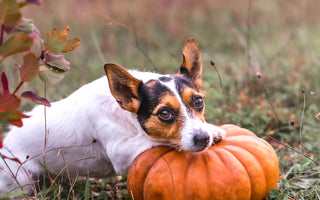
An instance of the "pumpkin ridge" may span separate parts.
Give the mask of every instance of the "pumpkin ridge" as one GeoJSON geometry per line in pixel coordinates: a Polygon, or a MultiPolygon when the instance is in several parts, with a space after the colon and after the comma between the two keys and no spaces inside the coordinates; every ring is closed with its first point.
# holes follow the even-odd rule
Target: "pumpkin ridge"
{"type": "MultiPolygon", "coordinates": [[[[170,165],[170,164],[167,159],[163,156],[161,156],[160,159],[163,159],[165,163],[166,163],[170,173],[170,178],[172,185],[173,189],[174,199],[175,200],[177,199],[176,194],[175,184],[174,181],[171,168],[170,165]]],[[[170,153],[171,151],[167,152],[165,153],[170,153]]],[[[157,160],[159,160],[158,158],[157,160]]]]}
{"type": "Polygon", "coordinates": [[[226,153],[224,153],[226,152],[230,153],[230,157],[231,155],[235,161],[236,160],[241,167],[246,171],[246,175],[248,180],[250,183],[250,191],[245,191],[249,193],[251,193],[249,194],[251,200],[252,192],[252,183],[250,177],[246,168],[243,164],[238,158],[238,157],[231,152],[227,149],[224,148],[225,144],[224,146],[220,147],[220,152],[218,151],[215,152],[218,156],[220,160],[221,160],[225,167],[225,169],[227,169],[232,175],[232,170],[231,172],[229,167],[228,169],[229,164],[225,162],[226,160],[227,159],[222,159],[223,156],[224,158],[226,153]],[[226,151],[223,153],[222,152],[222,151],[226,151]]]}
{"type": "MultiPolygon", "coordinates": [[[[128,178],[132,176],[132,180],[134,180],[133,177],[134,177],[140,180],[145,180],[149,173],[153,165],[161,158],[166,154],[174,150],[175,149],[167,146],[158,146],[157,148],[163,149],[163,153],[162,151],[159,155],[154,156],[152,162],[148,163],[147,167],[142,176],[141,175],[136,177],[134,171],[135,170],[132,170],[131,174],[129,170],[128,178]],[[151,163],[153,164],[150,164],[151,163]]],[[[141,162],[147,158],[144,156],[139,156],[135,158],[132,164],[132,166],[136,166],[136,164],[139,164],[139,166],[141,162]]],[[[143,181],[142,187],[138,194],[138,198],[140,194],[141,196],[142,198],[144,193],[144,188],[145,182],[143,181]]],[[[127,186],[128,184],[130,186],[130,192],[137,192],[136,188],[135,187],[131,187],[131,183],[127,182],[127,186]]],[[[149,150],[145,150],[147,151],[141,153],[140,155],[148,155],[144,153],[149,150]]],[[[132,169],[137,169],[136,168],[136,167],[132,167],[132,169]]],[[[149,149],[151,151],[155,149],[149,149]]],[[[149,157],[146,159],[150,160],[149,157]]],[[[128,179],[128,180],[129,181],[131,178],[128,179]]],[[[158,150],[157,152],[159,152],[158,150]]]]}
{"type": "Polygon", "coordinates": [[[253,198],[252,192],[257,193],[257,191],[253,191],[254,187],[254,186],[251,179],[253,179],[253,174],[250,173],[250,170],[249,172],[245,163],[244,165],[244,159],[243,161],[242,156],[237,155],[232,151],[239,152],[239,150],[241,150],[249,154],[252,157],[249,159],[255,159],[254,162],[255,163],[257,163],[260,170],[259,169],[260,174],[262,171],[262,177],[265,177],[264,184],[263,190],[264,189],[265,191],[267,182],[266,177],[263,166],[261,164],[255,155],[251,152],[246,149],[236,146],[228,145],[224,145],[226,146],[221,147],[233,155],[241,164],[246,171],[249,177],[249,179],[251,187],[250,195],[250,199],[254,199],[253,198]],[[230,149],[227,147],[231,147],[236,149],[237,150],[230,149]]]}

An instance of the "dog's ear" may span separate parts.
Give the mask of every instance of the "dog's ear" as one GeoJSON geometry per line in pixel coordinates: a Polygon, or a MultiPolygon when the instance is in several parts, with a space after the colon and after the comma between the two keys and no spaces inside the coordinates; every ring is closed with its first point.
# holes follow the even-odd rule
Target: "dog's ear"
{"type": "Polygon", "coordinates": [[[105,72],[108,79],[110,90],[112,94],[121,107],[122,108],[133,113],[137,113],[140,104],[139,101],[138,89],[140,84],[143,82],[135,78],[125,69],[115,64],[112,63],[108,63],[104,65],[105,72]]]}
{"type": "Polygon", "coordinates": [[[179,73],[186,76],[190,78],[198,88],[200,90],[201,90],[202,80],[202,65],[200,48],[196,42],[193,38],[189,38],[186,42],[182,50],[183,56],[183,61],[181,65],[180,71],[179,73]]]}

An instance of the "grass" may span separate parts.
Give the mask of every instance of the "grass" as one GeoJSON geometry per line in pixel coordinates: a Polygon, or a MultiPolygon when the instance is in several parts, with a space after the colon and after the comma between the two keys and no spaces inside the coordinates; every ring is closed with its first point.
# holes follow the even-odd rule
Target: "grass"
{"type": "MultiPolygon", "coordinates": [[[[82,40],[81,46],[67,57],[71,64],[71,70],[62,82],[56,85],[49,85],[47,89],[48,100],[53,101],[63,98],[82,85],[104,75],[103,66],[104,62],[115,62],[125,67],[162,73],[176,73],[180,65],[182,45],[187,38],[193,37],[200,43],[204,68],[204,89],[206,93],[206,118],[208,122],[216,124],[232,123],[252,130],[272,144],[276,150],[280,161],[280,179],[277,189],[271,192],[271,199],[320,199],[319,136],[320,121],[314,116],[320,112],[320,66],[320,25],[318,21],[320,14],[320,5],[313,0],[297,1],[272,0],[268,1],[149,1],[145,0],[135,1],[103,1],[71,0],[69,1],[45,1],[43,9],[33,6],[24,8],[24,17],[33,18],[41,33],[49,32],[53,26],[63,29],[65,25],[69,25],[71,35],[78,37],[82,40]],[[214,61],[221,77],[221,84],[215,70],[209,64],[210,60],[214,61]],[[277,139],[281,144],[273,141],[270,137],[277,139]]],[[[116,199],[128,198],[125,192],[125,175],[98,180],[89,179],[90,197],[116,199]]],[[[58,184],[50,192],[43,188],[44,197],[88,199],[88,185],[85,178],[76,182],[74,186],[58,184]]],[[[10,75],[11,87],[17,84],[17,74],[14,68],[0,66],[0,70],[6,70],[10,75]]],[[[40,79],[27,86],[40,95],[43,94],[44,88],[40,79]]],[[[23,101],[23,109],[29,110],[34,104],[23,101]]]]}

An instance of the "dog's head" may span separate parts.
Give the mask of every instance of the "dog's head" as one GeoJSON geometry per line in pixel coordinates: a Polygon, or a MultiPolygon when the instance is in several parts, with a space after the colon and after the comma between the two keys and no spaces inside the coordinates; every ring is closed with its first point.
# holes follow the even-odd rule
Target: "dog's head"
{"type": "Polygon", "coordinates": [[[204,117],[204,101],[201,93],[202,77],[202,66],[200,49],[197,44],[193,39],[189,39],[185,44],[182,51],[183,55],[183,60],[180,70],[178,74],[161,76],[157,79],[152,79],[145,83],[134,77],[123,68],[115,64],[105,64],[105,71],[108,78],[111,93],[122,108],[135,114],[141,126],[145,133],[157,141],[173,145],[180,149],[191,151],[202,151],[224,137],[225,134],[223,130],[216,126],[206,123],[204,117]]]}

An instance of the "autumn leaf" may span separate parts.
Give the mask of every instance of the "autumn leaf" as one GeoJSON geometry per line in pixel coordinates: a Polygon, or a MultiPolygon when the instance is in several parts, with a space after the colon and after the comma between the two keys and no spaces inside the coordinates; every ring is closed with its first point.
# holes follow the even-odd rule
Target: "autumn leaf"
{"type": "Polygon", "coordinates": [[[21,103],[21,100],[15,95],[10,93],[9,88],[7,77],[4,71],[1,75],[1,80],[3,92],[1,93],[0,91],[0,112],[5,112],[9,110],[14,110],[18,109],[21,103]]]}
{"type": "Polygon", "coordinates": [[[49,67],[56,68],[58,71],[59,69],[62,70],[64,72],[68,71],[70,68],[70,64],[65,58],[63,55],[48,53],[44,55],[44,60],[46,65],[49,65],[49,67]]]}
{"type": "Polygon", "coordinates": [[[0,92],[0,112],[5,112],[9,110],[15,110],[19,108],[21,103],[21,99],[19,98],[15,95],[8,93],[10,94],[1,94],[0,92]]]}
{"type": "Polygon", "coordinates": [[[0,158],[5,159],[7,159],[18,163],[22,165],[22,163],[18,158],[14,157],[9,157],[3,154],[2,155],[0,151],[0,158]]]}
{"type": "Polygon", "coordinates": [[[1,56],[6,57],[13,54],[26,51],[30,49],[32,45],[33,41],[33,40],[31,37],[24,33],[16,32],[18,33],[15,33],[6,40],[4,42],[0,47],[0,55],[3,55],[1,56]]]}
{"type": "Polygon", "coordinates": [[[0,24],[7,26],[11,26],[16,24],[20,19],[22,15],[21,14],[18,3],[17,4],[16,0],[2,0],[0,3],[0,24]]]}
{"type": "Polygon", "coordinates": [[[26,54],[23,58],[24,63],[18,67],[20,75],[21,81],[27,82],[31,82],[35,77],[38,73],[39,65],[39,61],[35,54],[30,52],[31,53],[26,54]]]}
{"type": "Polygon", "coordinates": [[[80,39],[76,38],[74,38],[70,40],[67,39],[67,37],[69,33],[69,26],[65,26],[67,27],[63,30],[60,30],[56,28],[51,31],[53,32],[49,33],[46,33],[44,41],[46,47],[49,52],[54,53],[65,53],[71,51],[75,48],[80,44],[80,39]]]}
{"type": "Polygon", "coordinates": [[[6,76],[5,72],[2,72],[1,77],[1,82],[3,90],[3,94],[10,94],[8,82],[7,76],[6,76]]]}
{"type": "Polygon", "coordinates": [[[48,107],[52,106],[51,105],[47,99],[45,98],[40,97],[38,96],[34,93],[30,91],[25,91],[27,92],[23,92],[21,95],[21,97],[29,99],[36,103],[44,105],[48,107]]]}
{"type": "Polygon", "coordinates": [[[0,112],[0,120],[19,120],[23,118],[27,118],[30,117],[24,114],[19,111],[15,110],[9,110],[5,112],[0,112]]]}
{"type": "Polygon", "coordinates": [[[69,40],[66,45],[62,50],[62,51],[60,52],[65,53],[69,52],[73,50],[80,45],[80,39],[76,38],[72,38],[74,39],[69,40]]]}

